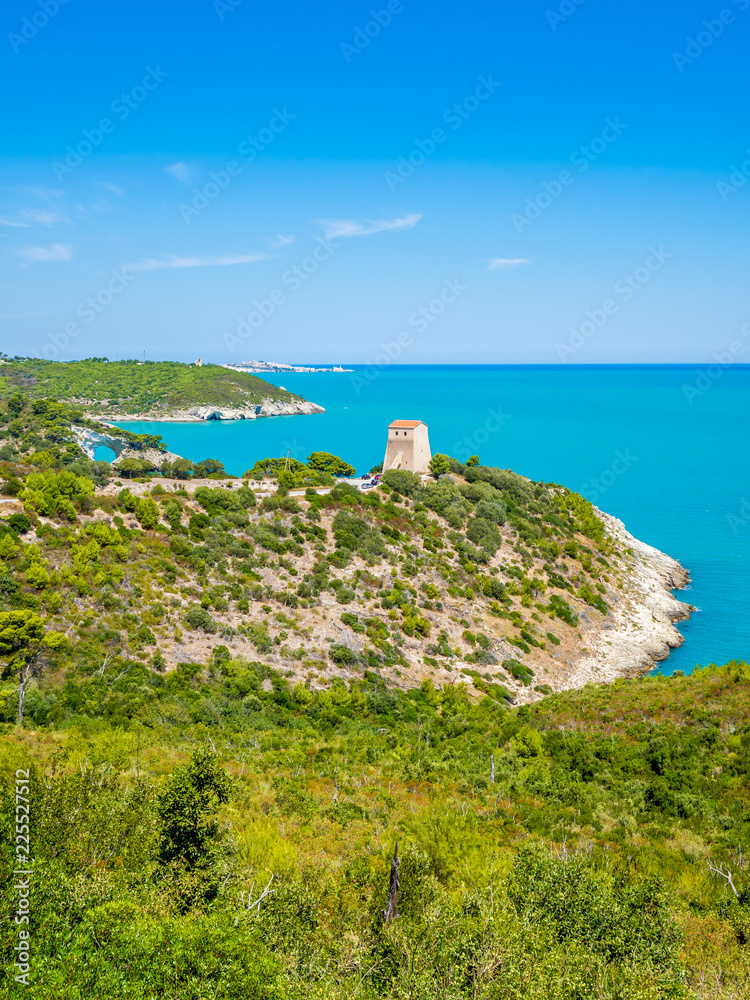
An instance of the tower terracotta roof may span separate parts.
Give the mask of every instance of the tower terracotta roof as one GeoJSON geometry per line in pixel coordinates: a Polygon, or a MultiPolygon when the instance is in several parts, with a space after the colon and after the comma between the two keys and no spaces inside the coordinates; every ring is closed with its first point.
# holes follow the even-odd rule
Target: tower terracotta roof
{"type": "Polygon", "coordinates": [[[423,423],[423,421],[417,420],[395,420],[388,426],[398,428],[414,428],[423,423]]]}

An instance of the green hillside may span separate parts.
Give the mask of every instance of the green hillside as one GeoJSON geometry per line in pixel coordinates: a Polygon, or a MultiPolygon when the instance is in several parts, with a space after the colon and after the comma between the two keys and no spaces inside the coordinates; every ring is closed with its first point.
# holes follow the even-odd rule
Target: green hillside
{"type": "Polygon", "coordinates": [[[175,362],[147,362],[140,364],[135,361],[114,362],[96,358],[64,363],[27,358],[23,359],[9,359],[0,366],[0,398],[20,393],[35,399],[50,397],[75,404],[99,415],[143,413],[205,405],[240,407],[258,404],[266,399],[288,402],[297,397],[253,375],[237,372],[215,365],[193,366],[175,362]]]}
{"type": "Polygon", "coordinates": [[[593,621],[628,562],[608,541],[591,505],[576,494],[497,469],[451,463],[455,477],[424,484],[410,473],[390,474],[390,484],[363,494],[344,482],[325,495],[292,496],[284,486],[263,497],[240,481],[116,481],[107,463],[88,462],[68,436],[81,418],[60,403],[14,397],[0,404],[0,898],[6,918],[0,938],[4,996],[48,1000],[528,1000],[744,1000],[750,993],[750,666],[740,661],[669,678],[651,677],[553,694],[533,674],[546,650],[581,645],[582,607],[593,621]],[[31,863],[29,984],[16,983],[18,868],[31,863]],[[396,842],[400,860],[396,920],[384,922],[396,842]],[[501,631],[518,653],[498,663],[496,637],[501,631]],[[513,564],[492,565],[498,552],[513,551],[513,564]]]}
{"type": "MultiPolygon", "coordinates": [[[[29,769],[35,858],[33,935],[37,968],[25,995],[35,998],[266,998],[270,1000],[399,998],[601,1000],[745,999],[750,989],[750,895],[744,860],[750,831],[750,669],[743,663],[701,671],[695,677],[622,682],[616,689],[616,718],[608,711],[611,688],[592,687],[527,708],[502,710],[490,699],[474,704],[459,689],[390,691],[371,673],[313,694],[258,664],[233,661],[219,645],[207,664],[186,663],[168,675],[92,660],[88,676],[70,677],[61,699],[78,714],[68,722],[20,730],[8,725],[0,739],[4,884],[11,886],[11,793],[18,768],[29,769]],[[384,925],[390,861],[397,839],[401,860],[397,920],[384,925]],[[709,868],[709,862],[732,875],[738,896],[709,868]]],[[[0,949],[7,968],[13,959],[9,932],[0,949]]]]}

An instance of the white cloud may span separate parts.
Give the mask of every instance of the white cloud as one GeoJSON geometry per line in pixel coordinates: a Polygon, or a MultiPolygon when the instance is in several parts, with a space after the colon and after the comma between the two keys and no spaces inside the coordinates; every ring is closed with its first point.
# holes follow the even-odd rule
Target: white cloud
{"type": "Polygon", "coordinates": [[[326,239],[331,239],[343,237],[364,236],[386,231],[396,232],[412,228],[422,219],[421,214],[413,213],[403,218],[392,220],[366,220],[359,222],[352,220],[318,220],[320,225],[324,226],[324,235],[326,239]]]}
{"type": "Polygon", "coordinates": [[[166,172],[170,174],[179,180],[184,182],[188,181],[191,175],[191,170],[185,163],[180,161],[172,164],[164,168],[166,172]]]}
{"type": "Polygon", "coordinates": [[[493,258],[489,260],[489,270],[507,270],[516,268],[531,263],[530,259],[522,258],[509,259],[505,258],[493,258]]]}
{"type": "Polygon", "coordinates": [[[73,255],[73,251],[72,247],[60,244],[54,244],[50,246],[30,246],[24,247],[16,251],[17,255],[29,262],[52,262],[67,261],[71,259],[73,255]]]}
{"type": "Polygon", "coordinates": [[[119,197],[124,197],[124,191],[117,185],[110,183],[106,183],[102,186],[107,190],[111,192],[119,197]]]}
{"type": "Polygon", "coordinates": [[[279,234],[275,237],[275,241],[272,245],[273,248],[276,249],[283,247],[292,243],[296,238],[292,235],[285,235],[279,234]]]}
{"type": "Polygon", "coordinates": [[[262,260],[269,259],[269,255],[262,253],[255,253],[251,254],[230,254],[206,258],[169,256],[159,259],[153,258],[124,266],[129,269],[136,271],[149,271],[163,269],[175,269],[214,266],[225,266],[252,263],[262,260]]]}
{"type": "Polygon", "coordinates": [[[28,228],[29,224],[25,222],[14,221],[0,218],[0,225],[11,227],[21,227],[28,228]]]}
{"type": "Polygon", "coordinates": [[[59,223],[68,223],[69,219],[55,212],[38,209],[27,209],[23,211],[24,216],[33,222],[42,225],[50,226],[59,223]]]}

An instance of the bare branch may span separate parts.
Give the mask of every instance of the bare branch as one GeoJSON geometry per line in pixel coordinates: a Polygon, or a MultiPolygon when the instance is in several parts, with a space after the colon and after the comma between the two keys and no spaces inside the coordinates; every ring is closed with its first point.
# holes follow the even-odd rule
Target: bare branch
{"type": "Polygon", "coordinates": [[[740,897],[733,881],[733,876],[730,868],[720,863],[718,866],[714,865],[709,859],[708,863],[708,867],[711,872],[716,875],[724,878],[738,900],[740,897]]]}

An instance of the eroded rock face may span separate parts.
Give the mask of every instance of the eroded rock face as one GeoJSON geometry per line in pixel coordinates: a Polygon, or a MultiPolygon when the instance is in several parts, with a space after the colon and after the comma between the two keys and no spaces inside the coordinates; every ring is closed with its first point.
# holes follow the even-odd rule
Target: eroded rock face
{"type": "Polygon", "coordinates": [[[152,448],[140,449],[135,449],[126,441],[116,436],[116,432],[109,434],[95,431],[88,428],[80,428],[73,425],[72,429],[78,441],[79,445],[89,459],[93,460],[97,447],[107,447],[115,453],[115,458],[111,464],[116,467],[119,463],[128,458],[144,459],[152,463],[155,468],[159,468],[165,461],[173,462],[181,457],[177,454],[152,448]]]}
{"type": "MultiPolygon", "coordinates": [[[[108,415],[105,421],[113,423],[138,420],[149,420],[165,422],[191,422],[211,420],[252,420],[262,417],[308,415],[326,412],[322,406],[305,400],[286,402],[267,399],[258,404],[240,408],[208,405],[191,407],[184,410],[158,410],[145,413],[108,415]]],[[[86,414],[94,419],[103,419],[100,415],[86,414]]]]}
{"type": "Polygon", "coordinates": [[[685,641],[673,622],[688,618],[694,609],[691,605],[677,600],[669,591],[686,587],[690,579],[688,571],[674,559],[657,549],[637,539],[627,531],[622,521],[596,508],[596,515],[604,522],[607,533],[632,553],[625,584],[619,591],[619,600],[614,604],[601,629],[587,635],[588,653],[577,661],[566,686],[577,687],[589,682],[600,683],[622,677],[638,676],[654,668],[656,663],[667,658],[671,650],[680,646],[685,641]]]}
{"type": "Polygon", "coordinates": [[[259,417],[293,415],[306,415],[325,412],[324,408],[317,404],[306,401],[292,402],[286,402],[267,400],[262,403],[248,408],[229,408],[205,406],[192,407],[186,412],[189,418],[203,420],[251,420],[259,417]]]}
{"type": "Polygon", "coordinates": [[[113,451],[119,460],[125,452],[129,450],[129,445],[120,438],[86,428],[81,428],[73,426],[72,429],[82,450],[89,459],[93,460],[97,447],[106,447],[113,451]]]}

